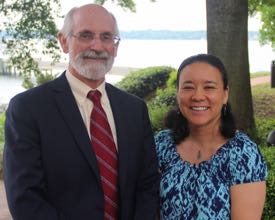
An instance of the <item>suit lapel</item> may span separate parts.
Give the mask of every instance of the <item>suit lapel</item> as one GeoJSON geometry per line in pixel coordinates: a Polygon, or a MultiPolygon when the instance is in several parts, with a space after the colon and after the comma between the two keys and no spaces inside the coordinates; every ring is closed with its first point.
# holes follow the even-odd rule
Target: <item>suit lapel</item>
{"type": "MultiPolygon", "coordinates": [[[[113,88],[110,84],[106,83],[106,89],[112,110],[113,116],[114,118],[117,135],[118,152],[119,172],[119,183],[120,189],[124,189],[127,187],[126,182],[127,184],[128,163],[129,155],[128,140],[129,134],[127,134],[127,130],[125,127],[125,123],[127,120],[122,113],[123,112],[121,108],[120,96],[117,92],[117,90],[113,88]]],[[[123,192],[123,190],[120,191],[123,192]]]]}
{"type": "Polygon", "coordinates": [[[80,113],[76,102],[70,87],[68,83],[64,73],[51,84],[53,89],[54,98],[61,115],[69,128],[78,146],[94,172],[96,174],[99,184],[100,182],[100,177],[96,159],[95,155],[92,150],[90,139],[87,132],[86,128],[80,113]]]}

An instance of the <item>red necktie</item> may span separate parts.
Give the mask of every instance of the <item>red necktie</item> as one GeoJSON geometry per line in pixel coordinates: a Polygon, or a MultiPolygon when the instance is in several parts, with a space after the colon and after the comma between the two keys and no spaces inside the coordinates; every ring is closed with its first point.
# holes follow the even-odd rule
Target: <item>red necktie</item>
{"type": "Polygon", "coordinates": [[[118,172],[117,157],[117,152],[108,120],[105,112],[100,102],[101,94],[98,90],[89,92],[88,97],[93,103],[94,105],[91,115],[90,122],[90,128],[91,140],[92,146],[96,155],[97,160],[100,172],[101,180],[102,185],[104,193],[105,206],[104,219],[118,219],[118,202],[117,181],[118,177],[117,170],[118,172]]]}

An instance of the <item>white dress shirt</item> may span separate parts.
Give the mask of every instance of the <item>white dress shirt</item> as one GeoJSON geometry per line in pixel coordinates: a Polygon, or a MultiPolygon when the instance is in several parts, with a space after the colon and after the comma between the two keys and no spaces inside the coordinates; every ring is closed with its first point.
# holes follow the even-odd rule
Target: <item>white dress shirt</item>
{"type": "MultiPolygon", "coordinates": [[[[67,69],[66,73],[66,77],[72,90],[74,96],[85,125],[87,129],[89,135],[90,137],[90,117],[93,107],[93,102],[89,99],[87,97],[88,93],[92,90],[96,90],[94,89],[92,89],[87,85],[78,79],[74,76],[67,69]]],[[[110,125],[114,140],[117,148],[117,138],[115,125],[112,111],[108,97],[105,88],[105,80],[103,83],[98,86],[100,87],[95,89],[101,92],[102,96],[101,97],[101,104],[107,116],[108,121],[110,125]]]]}

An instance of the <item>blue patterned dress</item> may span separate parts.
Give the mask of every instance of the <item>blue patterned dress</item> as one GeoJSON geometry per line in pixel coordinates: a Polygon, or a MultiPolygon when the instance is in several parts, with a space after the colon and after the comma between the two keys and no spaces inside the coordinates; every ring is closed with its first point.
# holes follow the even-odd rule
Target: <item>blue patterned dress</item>
{"type": "Polygon", "coordinates": [[[160,207],[161,211],[160,215],[162,220],[206,220],[210,219],[221,220],[225,220],[230,219],[230,187],[237,184],[247,183],[261,181],[265,180],[267,176],[267,168],[262,156],[256,144],[250,140],[248,136],[241,132],[236,132],[235,136],[222,146],[210,160],[201,162],[199,165],[193,165],[186,161],[182,160],[176,150],[176,146],[172,135],[172,131],[168,130],[163,130],[155,136],[156,147],[159,161],[159,165],[162,176],[160,184],[160,207]]]}

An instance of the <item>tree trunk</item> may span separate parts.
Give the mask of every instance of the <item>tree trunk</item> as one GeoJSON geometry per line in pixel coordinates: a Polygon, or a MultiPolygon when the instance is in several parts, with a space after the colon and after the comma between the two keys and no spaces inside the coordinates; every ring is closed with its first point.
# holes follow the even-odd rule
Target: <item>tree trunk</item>
{"type": "Polygon", "coordinates": [[[231,104],[234,115],[236,119],[238,129],[241,129],[253,135],[255,131],[255,124],[253,110],[251,90],[248,55],[248,0],[206,0],[207,14],[207,31],[208,53],[218,56],[224,63],[228,73],[230,92],[230,96],[229,100],[231,104]]]}

